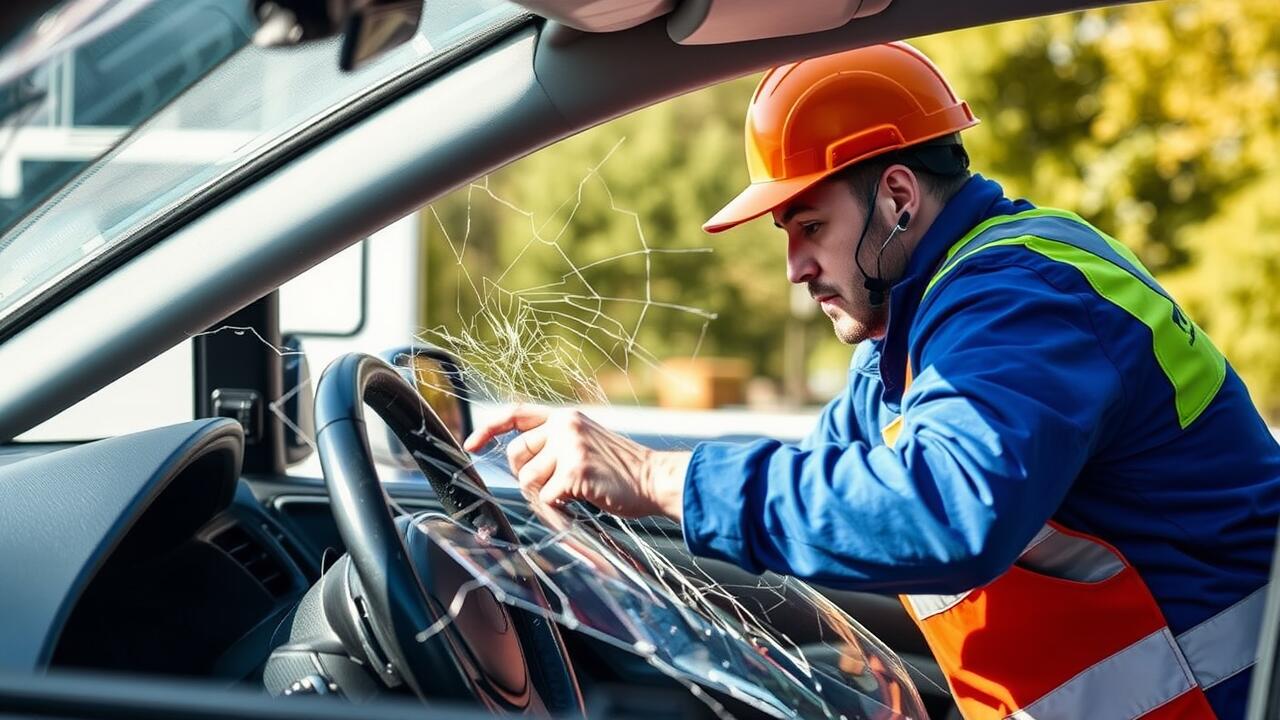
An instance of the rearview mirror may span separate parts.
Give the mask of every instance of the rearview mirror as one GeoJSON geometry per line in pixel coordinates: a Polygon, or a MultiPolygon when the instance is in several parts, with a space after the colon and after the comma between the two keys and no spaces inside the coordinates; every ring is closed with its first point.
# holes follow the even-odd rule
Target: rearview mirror
{"type": "Polygon", "coordinates": [[[253,37],[256,45],[267,47],[296,45],[300,43],[342,36],[340,66],[343,71],[352,71],[412,39],[417,31],[423,11],[423,0],[253,0],[254,11],[260,21],[260,27],[253,37]]]}
{"type": "MultiPolygon", "coordinates": [[[[426,403],[440,418],[459,443],[471,433],[473,428],[469,396],[458,359],[443,349],[425,344],[415,344],[390,350],[381,354],[382,359],[397,369],[405,380],[414,387],[426,403]]],[[[397,463],[407,467],[414,467],[413,460],[392,433],[388,432],[388,444],[397,463]]]]}

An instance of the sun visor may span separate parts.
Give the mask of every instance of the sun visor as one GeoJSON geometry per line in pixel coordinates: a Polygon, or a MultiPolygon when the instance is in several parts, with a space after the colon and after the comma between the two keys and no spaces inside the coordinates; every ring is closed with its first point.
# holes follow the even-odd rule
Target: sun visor
{"type": "Polygon", "coordinates": [[[687,45],[715,44],[747,41],[825,31],[839,27],[856,18],[877,14],[889,6],[892,0],[834,0],[800,3],[771,0],[683,0],[668,17],[668,34],[674,42],[687,45]]]}
{"type": "Polygon", "coordinates": [[[672,12],[676,0],[596,0],[589,2],[578,0],[515,0],[518,4],[541,16],[575,29],[587,32],[612,32],[627,29],[672,12]]]}

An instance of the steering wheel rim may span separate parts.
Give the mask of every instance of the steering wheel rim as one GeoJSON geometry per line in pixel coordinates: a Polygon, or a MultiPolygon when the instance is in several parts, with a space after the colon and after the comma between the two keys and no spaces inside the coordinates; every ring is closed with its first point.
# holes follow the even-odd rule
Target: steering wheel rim
{"type": "MultiPolygon", "coordinates": [[[[334,517],[350,558],[352,592],[366,604],[370,628],[380,650],[410,688],[423,700],[474,698],[497,711],[585,715],[583,698],[557,626],[538,614],[498,604],[487,591],[467,593],[463,611],[474,601],[490,619],[478,624],[493,632],[504,624],[515,633],[529,692],[522,696],[484,672],[486,655],[496,643],[510,651],[511,637],[490,636],[484,644],[464,635],[452,621],[423,641],[416,637],[425,629],[436,626],[454,599],[434,597],[422,573],[451,572],[438,557],[432,561],[425,535],[414,527],[421,517],[397,521],[375,468],[363,416],[365,404],[374,409],[414,457],[447,512],[453,519],[479,528],[504,541],[519,542],[504,513],[490,501],[454,480],[467,456],[432,409],[395,369],[376,357],[353,352],[337,359],[325,370],[316,390],[317,447],[334,517]]],[[[484,493],[484,483],[473,470],[466,470],[467,482],[484,493]]],[[[546,603],[535,582],[529,590],[546,603]]],[[[470,632],[478,632],[475,622],[466,624],[470,632]]]]}

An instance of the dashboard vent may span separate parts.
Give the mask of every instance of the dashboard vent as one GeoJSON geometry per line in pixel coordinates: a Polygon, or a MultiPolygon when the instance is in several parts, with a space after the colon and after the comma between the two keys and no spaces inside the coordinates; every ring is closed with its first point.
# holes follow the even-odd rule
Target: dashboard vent
{"type": "Polygon", "coordinates": [[[274,597],[281,598],[288,594],[293,587],[292,579],[275,556],[271,554],[261,541],[247,532],[238,525],[232,525],[211,536],[210,541],[237,562],[267,590],[274,597]]]}

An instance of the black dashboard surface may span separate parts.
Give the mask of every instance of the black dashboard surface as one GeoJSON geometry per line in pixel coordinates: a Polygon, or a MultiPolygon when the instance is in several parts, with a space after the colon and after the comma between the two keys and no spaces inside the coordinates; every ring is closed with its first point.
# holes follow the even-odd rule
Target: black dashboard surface
{"type": "MultiPolygon", "coordinates": [[[[242,443],[240,428],[234,421],[207,419],[76,446],[0,447],[0,489],[8,500],[0,509],[0,615],[0,672],[76,668],[251,680],[272,648],[275,627],[318,574],[322,550],[340,546],[322,479],[239,477],[242,443]]],[[[918,637],[897,637],[905,615],[892,599],[831,592],[830,596],[902,652],[915,654],[918,637]]],[[[427,484],[401,481],[388,488],[406,510],[440,509],[427,484]]],[[[684,559],[677,526],[652,526],[650,542],[674,563],[684,559]]],[[[736,569],[708,561],[699,568],[751,595],[752,582],[736,569]]],[[[812,618],[769,617],[803,642],[812,618]]],[[[496,494],[519,496],[516,488],[494,488],[496,494]]]]}
{"type": "Polygon", "coordinates": [[[72,609],[108,558],[145,555],[149,548],[179,545],[231,504],[244,448],[240,425],[227,419],[204,419],[33,455],[0,466],[0,587],[5,589],[0,595],[0,670],[30,672],[47,666],[72,609]]]}

